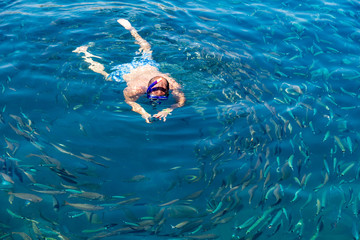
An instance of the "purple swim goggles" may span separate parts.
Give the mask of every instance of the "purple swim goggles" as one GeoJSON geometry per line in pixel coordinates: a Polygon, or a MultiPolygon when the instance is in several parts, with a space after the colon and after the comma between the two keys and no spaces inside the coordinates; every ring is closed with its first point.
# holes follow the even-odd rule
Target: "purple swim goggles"
{"type": "Polygon", "coordinates": [[[151,100],[167,100],[168,98],[169,93],[164,88],[158,87],[153,88],[159,81],[155,80],[157,81],[155,81],[149,85],[149,86],[146,93],[147,94],[147,98],[151,100]],[[151,91],[152,92],[158,90],[164,90],[166,93],[166,95],[160,96],[155,95],[151,95],[151,91]]]}

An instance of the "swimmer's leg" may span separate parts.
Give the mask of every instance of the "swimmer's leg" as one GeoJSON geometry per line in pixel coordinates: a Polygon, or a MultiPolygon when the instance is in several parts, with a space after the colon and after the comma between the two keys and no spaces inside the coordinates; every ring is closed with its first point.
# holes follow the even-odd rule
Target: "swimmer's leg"
{"type": "Polygon", "coordinates": [[[102,74],[105,78],[106,80],[110,81],[112,80],[107,78],[109,74],[104,71],[105,69],[105,68],[102,64],[95,61],[91,58],[100,58],[101,60],[101,57],[97,56],[94,55],[88,52],[87,53],[88,46],[82,46],[77,48],[72,52],[79,53],[84,53],[85,55],[81,57],[84,58],[84,61],[90,64],[89,69],[90,69],[95,72],[98,73],[102,74]]]}
{"type": "Polygon", "coordinates": [[[140,36],[135,28],[133,27],[132,26],[128,20],[124,19],[120,19],[116,21],[126,29],[129,30],[131,34],[135,39],[137,44],[139,44],[140,45],[139,52],[146,56],[146,58],[152,59],[152,53],[150,44],[140,36]]]}

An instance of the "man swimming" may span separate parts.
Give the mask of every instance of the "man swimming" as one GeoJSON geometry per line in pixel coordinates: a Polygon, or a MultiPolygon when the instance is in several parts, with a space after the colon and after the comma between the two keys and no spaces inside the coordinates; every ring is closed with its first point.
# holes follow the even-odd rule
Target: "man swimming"
{"type": "Polygon", "coordinates": [[[132,111],[139,113],[144,118],[147,123],[151,123],[151,118],[153,117],[165,121],[167,116],[175,109],[183,106],[185,102],[185,97],[180,85],[172,78],[167,74],[162,73],[158,71],[159,64],[152,59],[152,53],[150,44],[139,35],[135,28],[131,25],[129,21],[124,19],[119,19],[117,22],[122,25],[125,29],[130,31],[131,35],[135,38],[136,43],[140,45],[139,53],[142,53],[140,59],[135,59],[130,63],[118,65],[111,69],[116,71],[109,74],[104,71],[105,67],[101,64],[93,60],[93,58],[102,58],[87,52],[88,46],[80,46],[72,52],[79,53],[84,53],[84,61],[90,64],[89,68],[94,72],[102,74],[107,81],[126,82],[127,86],[123,91],[126,103],[132,107],[132,111]],[[146,94],[146,97],[152,101],[160,101],[168,99],[170,89],[176,101],[176,103],[152,116],[148,113],[145,110],[140,104],[136,103],[140,96],[146,94]]]}

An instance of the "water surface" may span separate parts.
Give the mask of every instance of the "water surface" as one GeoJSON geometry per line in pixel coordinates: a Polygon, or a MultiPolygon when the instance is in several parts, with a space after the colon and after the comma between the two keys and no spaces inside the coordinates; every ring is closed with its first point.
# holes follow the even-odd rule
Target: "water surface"
{"type": "MultiPolygon", "coordinates": [[[[1,1],[0,22],[1,130],[2,156],[0,164],[2,176],[0,231],[4,239],[51,237],[57,239],[269,239],[358,239],[359,169],[359,40],[359,2],[350,0],[341,2],[321,1],[273,1],[269,2],[224,0],[218,1],[135,1],[112,2],[36,1],[1,1]],[[160,70],[169,74],[182,85],[187,101],[185,106],[174,111],[167,121],[148,124],[125,103],[123,95],[124,84],[104,81],[102,76],[91,71],[80,55],[72,52],[77,46],[88,45],[91,53],[100,57],[107,71],[118,64],[130,62],[136,55],[138,47],[131,35],[115,21],[120,18],[126,18],[152,46],[154,59],[160,64],[160,70]],[[24,193],[42,197],[39,203],[24,193]]],[[[173,104],[173,98],[153,109],[144,97],[138,100],[152,114],[173,104]]]]}

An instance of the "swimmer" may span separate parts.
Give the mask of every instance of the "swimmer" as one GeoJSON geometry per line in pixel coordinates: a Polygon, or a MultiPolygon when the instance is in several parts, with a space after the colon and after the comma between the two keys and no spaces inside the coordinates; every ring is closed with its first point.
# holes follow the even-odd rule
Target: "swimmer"
{"type": "Polygon", "coordinates": [[[162,73],[158,71],[159,64],[152,59],[152,53],[150,44],[139,35],[136,29],[132,26],[128,20],[124,19],[120,19],[116,21],[130,32],[135,39],[137,44],[140,46],[139,51],[141,55],[140,59],[135,59],[130,63],[122,64],[112,68],[114,71],[109,74],[105,71],[105,67],[92,59],[97,58],[101,59],[102,58],[87,52],[88,46],[82,46],[77,48],[72,52],[79,53],[84,53],[83,60],[91,65],[88,68],[95,72],[102,74],[107,81],[126,82],[127,86],[123,92],[125,98],[125,102],[132,107],[132,111],[140,114],[144,118],[147,123],[151,123],[152,117],[161,120],[166,121],[167,116],[175,109],[184,106],[185,101],[185,97],[180,85],[172,78],[167,74],[162,73]],[[167,99],[171,91],[176,103],[165,109],[151,116],[140,104],[136,103],[140,96],[145,95],[150,100],[154,102],[162,101],[167,99]]]}

